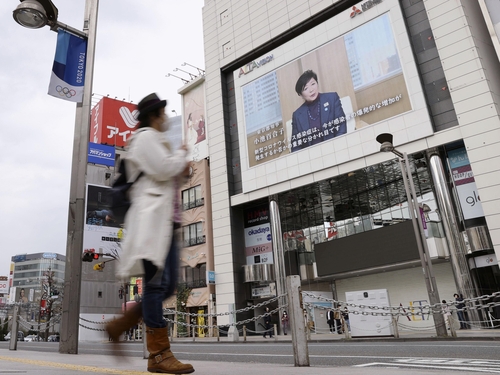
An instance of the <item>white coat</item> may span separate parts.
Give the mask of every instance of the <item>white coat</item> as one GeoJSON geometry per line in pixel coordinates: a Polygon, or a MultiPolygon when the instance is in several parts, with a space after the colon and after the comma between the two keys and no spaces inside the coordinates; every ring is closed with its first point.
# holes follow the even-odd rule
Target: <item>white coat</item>
{"type": "Polygon", "coordinates": [[[130,141],[126,161],[127,175],[130,181],[135,181],[138,175],[143,172],[142,176],[134,183],[129,191],[132,203],[125,217],[125,231],[119,263],[117,267],[117,277],[121,279],[144,274],[142,260],[146,259],[150,261],[160,269],[164,268],[166,258],[168,254],[173,236],[174,201],[180,175],[185,170],[187,159],[187,152],[181,149],[173,151],[161,132],[151,128],[144,128],[138,130],[130,141]]]}

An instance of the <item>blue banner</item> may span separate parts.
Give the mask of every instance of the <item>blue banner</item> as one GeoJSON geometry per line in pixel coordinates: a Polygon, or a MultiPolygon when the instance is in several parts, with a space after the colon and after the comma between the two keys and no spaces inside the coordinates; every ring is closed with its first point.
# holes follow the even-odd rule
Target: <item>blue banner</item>
{"type": "Polygon", "coordinates": [[[56,52],[49,86],[48,94],[62,99],[74,102],[81,102],[83,97],[85,70],[87,47],[87,40],[76,36],[63,30],[59,29],[58,32],[56,52]]]}
{"type": "Polygon", "coordinates": [[[88,154],[88,162],[91,163],[103,165],[108,166],[114,166],[115,162],[115,149],[113,146],[109,146],[100,144],[93,143],[89,143],[88,154]]]}

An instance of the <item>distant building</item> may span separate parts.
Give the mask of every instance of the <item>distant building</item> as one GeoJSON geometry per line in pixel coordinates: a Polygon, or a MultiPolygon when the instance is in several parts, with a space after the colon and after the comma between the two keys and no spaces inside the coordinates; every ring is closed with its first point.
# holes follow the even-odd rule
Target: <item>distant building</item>
{"type": "Polygon", "coordinates": [[[9,290],[9,297],[7,302],[14,303],[21,303],[22,309],[20,315],[28,321],[40,321],[40,311],[43,316],[47,305],[46,301],[54,294],[58,294],[63,288],[66,256],[55,253],[44,252],[40,253],[15,255],[11,259],[13,267],[11,286],[9,290]],[[47,272],[53,271],[53,277],[52,282],[54,287],[50,290],[47,285],[47,272]]]}

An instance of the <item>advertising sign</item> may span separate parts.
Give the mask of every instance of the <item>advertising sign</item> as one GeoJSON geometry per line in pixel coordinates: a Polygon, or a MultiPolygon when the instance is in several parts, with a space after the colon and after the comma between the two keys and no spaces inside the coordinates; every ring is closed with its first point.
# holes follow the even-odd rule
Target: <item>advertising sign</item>
{"type": "Polygon", "coordinates": [[[251,167],[335,138],[380,121],[408,111],[412,109],[389,16],[385,14],[359,27],[294,61],[243,86],[242,91],[249,166],[251,167]]]}
{"type": "Polygon", "coordinates": [[[62,29],[58,29],[58,33],[56,51],[49,85],[48,94],[61,99],[76,102],[82,102],[83,98],[85,74],[87,49],[87,40],[76,36],[62,29]]]}
{"type": "Polygon", "coordinates": [[[189,146],[190,158],[194,161],[198,161],[207,157],[208,157],[208,149],[206,132],[207,128],[205,112],[205,85],[203,81],[202,83],[196,86],[183,94],[183,118],[184,122],[183,129],[183,136],[184,142],[189,146]]]}
{"type": "Polygon", "coordinates": [[[9,303],[13,303],[17,302],[16,297],[17,297],[16,295],[17,291],[17,287],[12,287],[10,288],[9,299],[9,303]]]}
{"type": "Polygon", "coordinates": [[[4,280],[0,281],[0,294],[4,294],[4,295],[8,294],[9,289],[8,280],[4,280]]]}
{"type": "Polygon", "coordinates": [[[500,58],[500,2],[497,0],[478,0],[479,4],[483,13],[489,33],[498,57],[500,58]]]}
{"type": "Polygon", "coordinates": [[[108,187],[95,185],[87,184],[86,209],[83,244],[83,249],[86,250],[94,249],[95,253],[111,254],[118,257],[120,253],[120,242],[123,236],[124,231],[123,226],[123,219],[117,219],[113,217],[110,208],[109,198],[107,194],[108,187]]]}
{"type": "Polygon", "coordinates": [[[246,265],[265,263],[270,264],[274,263],[273,259],[272,244],[272,240],[268,204],[245,210],[245,217],[244,230],[246,265]]]}
{"type": "Polygon", "coordinates": [[[252,288],[251,293],[252,291],[252,298],[270,298],[276,296],[276,285],[275,283],[271,283],[267,286],[257,287],[252,288]]]}
{"type": "Polygon", "coordinates": [[[215,271],[207,271],[207,285],[215,285],[215,271]]]}
{"type": "Polygon", "coordinates": [[[108,166],[114,166],[115,162],[115,148],[112,146],[108,146],[94,143],[90,142],[88,149],[88,162],[91,163],[103,165],[108,166]]]}
{"type": "Polygon", "coordinates": [[[473,174],[465,148],[461,148],[454,150],[448,151],[448,158],[452,176],[459,199],[462,210],[463,216],[465,220],[484,216],[482,206],[475,182],[473,174]]]}
{"type": "Polygon", "coordinates": [[[397,0],[386,0],[375,2],[362,2],[355,8],[361,11],[353,16],[350,8],[257,59],[258,69],[238,68],[233,73],[241,157],[242,185],[245,193],[374,154],[380,151],[372,142],[379,132],[390,131],[402,144],[433,135],[433,129],[420,85],[408,85],[409,80],[418,75],[406,28],[402,22],[401,6],[397,0]]]}
{"type": "Polygon", "coordinates": [[[105,97],[103,97],[93,108],[91,112],[90,137],[89,142],[94,143],[112,146],[124,147],[129,137],[133,134],[138,122],[136,119],[137,112],[137,106],[134,104],[105,97]]]}

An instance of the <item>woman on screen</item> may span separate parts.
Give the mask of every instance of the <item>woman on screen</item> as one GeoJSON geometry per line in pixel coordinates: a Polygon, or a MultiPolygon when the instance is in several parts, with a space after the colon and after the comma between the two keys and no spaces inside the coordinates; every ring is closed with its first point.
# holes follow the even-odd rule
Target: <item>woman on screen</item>
{"type": "Polygon", "coordinates": [[[345,116],[339,96],[336,92],[320,93],[319,90],[317,74],[311,70],[307,70],[298,78],[295,88],[296,93],[303,98],[304,102],[292,115],[291,153],[299,150],[346,133],[346,127],[345,116]]]}

